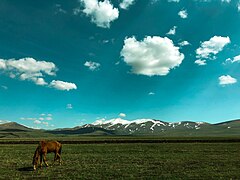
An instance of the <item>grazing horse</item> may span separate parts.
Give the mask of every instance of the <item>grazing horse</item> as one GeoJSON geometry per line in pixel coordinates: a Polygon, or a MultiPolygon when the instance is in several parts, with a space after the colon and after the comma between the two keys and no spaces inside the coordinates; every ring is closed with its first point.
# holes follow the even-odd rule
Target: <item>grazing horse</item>
{"type": "Polygon", "coordinates": [[[55,154],[53,165],[56,160],[59,160],[59,164],[61,164],[61,156],[62,144],[56,141],[40,141],[39,144],[36,149],[33,158],[33,163],[32,161],[33,167],[33,169],[36,170],[38,164],[39,158],[40,156],[40,167],[42,167],[42,159],[47,167],[48,167],[48,164],[46,160],[46,154],[49,153],[54,152],[55,154]]]}

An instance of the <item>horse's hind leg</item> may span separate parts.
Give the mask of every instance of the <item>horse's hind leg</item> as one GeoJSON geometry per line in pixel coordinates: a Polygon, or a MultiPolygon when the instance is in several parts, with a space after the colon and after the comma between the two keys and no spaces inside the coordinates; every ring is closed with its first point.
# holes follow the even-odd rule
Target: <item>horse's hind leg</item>
{"type": "Polygon", "coordinates": [[[46,159],[46,153],[44,153],[43,156],[43,160],[46,166],[48,167],[49,166],[46,159]]]}

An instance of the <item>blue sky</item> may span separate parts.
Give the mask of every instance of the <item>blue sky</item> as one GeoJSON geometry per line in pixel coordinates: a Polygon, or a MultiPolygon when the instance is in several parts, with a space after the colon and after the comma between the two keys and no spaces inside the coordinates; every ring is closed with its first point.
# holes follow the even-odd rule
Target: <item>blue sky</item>
{"type": "Polygon", "coordinates": [[[45,128],[71,127],[93,122],[102,118],[109,119],[119,117],[130,120],[142,118],[150,118],[172,122],[187,120],[196,121],[203,121],[213,123],[240,118],[240,84],[240,1],[232,0],[104,0],[75,0],[69,1],[63,0],[37,1],[0,0],[0,122],[13,121],[32,127],[45,128]]]}

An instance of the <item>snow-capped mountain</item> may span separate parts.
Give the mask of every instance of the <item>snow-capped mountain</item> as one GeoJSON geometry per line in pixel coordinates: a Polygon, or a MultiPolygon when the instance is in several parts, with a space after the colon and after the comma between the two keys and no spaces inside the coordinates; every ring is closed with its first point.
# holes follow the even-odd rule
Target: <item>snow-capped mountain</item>
{"type": "Polygon", "coordinates": [[[191,131],[195,131],[199,130],[205,126],[206,126],[210,125],[208,123],[200,122],[183,121],[183,122],[170,123],[158,120],[150,119],[138,119],[131,121],[125,120],[120,118],[116,118],[116,119],[105,120],[105,119],[98,120],[91,124],[85,125],[85,127],[91,127],[93,126],[103,128],[109,130],[113,130],[117,132],[117,134],[135,134],[133,135],[142,134],[164,134],[167,132],[174,132],[186,130],[185,132],[191,131]]]}

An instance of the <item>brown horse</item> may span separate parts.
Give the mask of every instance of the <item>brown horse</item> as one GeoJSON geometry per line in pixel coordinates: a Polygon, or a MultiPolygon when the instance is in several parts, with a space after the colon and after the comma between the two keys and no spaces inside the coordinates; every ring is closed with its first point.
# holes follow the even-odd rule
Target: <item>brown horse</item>
{"type": "Polygon", "coordinates": [[[33,158],[33,160],[32,165],[33,163],[33,168],[35,171],[38,165],[39,158],[40,156],[40,167],[42,167],[42,159],[47,167],[49,166],[46,159],[46,154],[49,153],[54,152],[55,154],[53,165],[56,160],[59,160],[59,164],[61,164],[61,156],[62,144],[56,141],[40,141],[39,144],[36,149],[33,158]]]}

